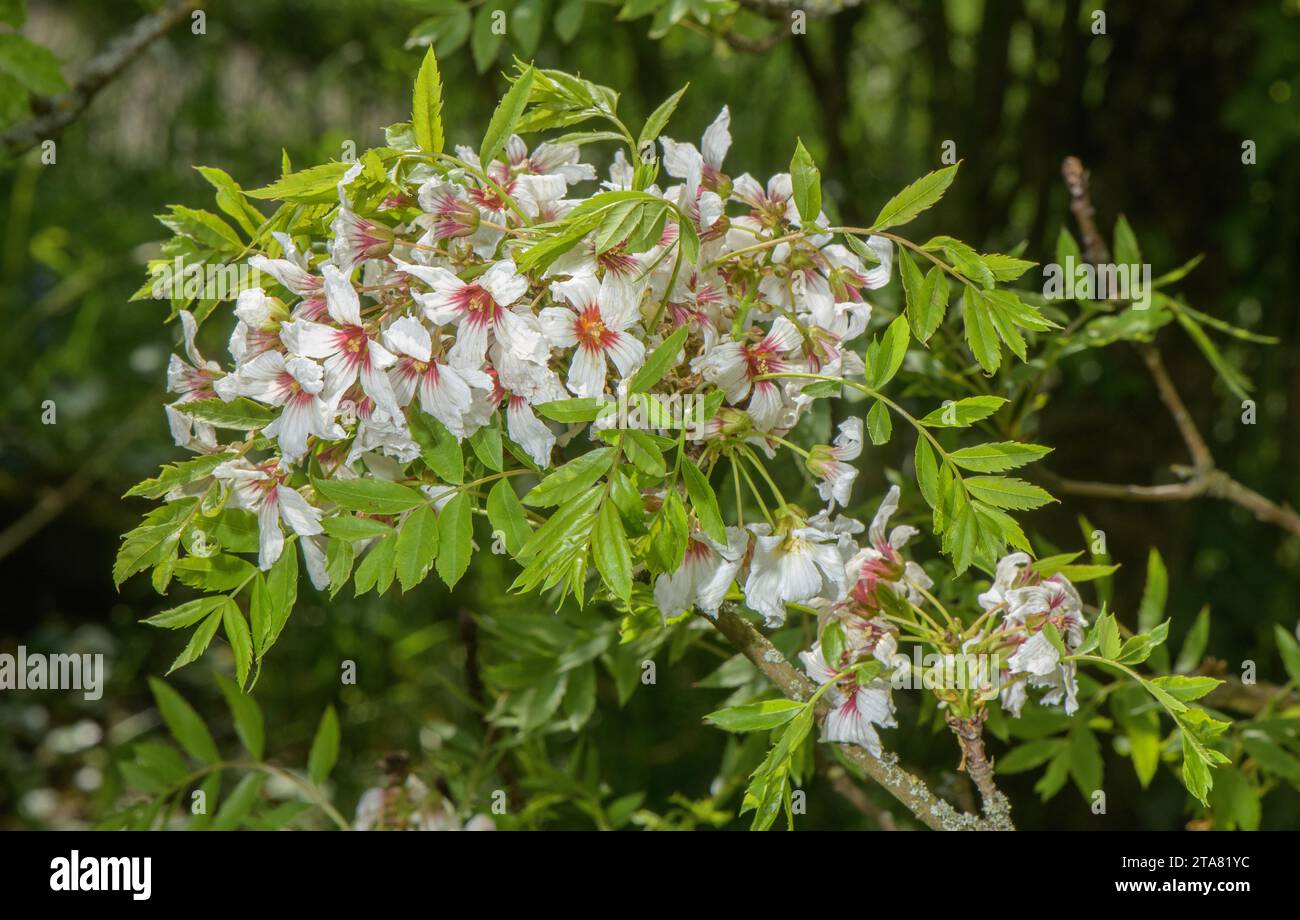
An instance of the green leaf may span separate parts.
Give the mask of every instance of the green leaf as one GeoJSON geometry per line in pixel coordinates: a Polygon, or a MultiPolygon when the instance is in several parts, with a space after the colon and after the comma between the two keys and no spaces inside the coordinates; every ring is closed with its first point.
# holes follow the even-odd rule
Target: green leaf
{"type": "Polygon", "coordinates": [[[1015,477],[993,476],[975,476],[965,480],[967,488],[973,496],[998,508],[1017,510],[1027,510],[1039,507],[1056,500],[1052,496],[1040,487],[1015,477]]]}
{"type": "Polygon", "coordinates": [[[255,648],[260,659],[274,645],[297,601],[298,571],[297,554],[288,546],[266,575],[255,578],[250,606],[250,620],[253,630],[255,648]]]}
{"type": "Polygon", "coordinates": [[[1225,682],[1218,679],[1204,676],[1194,677],[1178,675],[1169,675],[1154,678],[1150,682],[1180,702],[1189,702],[1197,700],[1209,693],[1225,682]]]}
{"type": "Polygon", "coordinates": [[[251,632],[242,612],[232,600],[223,607],[222,620],[225,633],[232,650],[234,658],[238,685],[242,688],[247,681],[253,658],[253,646],[251,632]]]}
{"type": "MultiPolygon", "coordinates": [[[[914,335],[921,343],[926,343],[943,322],[947,309],[949,297],[949,286],[944,270],[935,265],[925,276],[913,294],[911,287],[906,289],[908,297],[908,317],[911,322],[914,335]]],[[[900,257],[905,255],[899,250],[900,257]]],[[[919,271],[913,268],[918,276],[919,271]]]]}
{"type": "Polygon", "coordinates": [[[479,429],[469,440],[474,453],[487,469],[496,472],[501,472],[504,468],[504,458],[502,436],[498,418],[494,415],[491,423],[479,429]]]}
{"type": "Polygon", "coordinates": [[[439,544],[439,528],[438,517],[431,506],[425,505],[415,509],[407,516],[398,533],[395,549],[396,555],[396,574],[404,593],[424,580],[433,565],[439,544]]]}
{"type": "Polygon", "coordinates": [[[414,410],[409,413],[410,426],[412,437],[421,448],[421,455],[428,467],[447,483],[460,484],[464,482],[464,462],[462,446],[455,436],[437,419],[420,410],[414,410]]]}
{"type": "Polygon", "coordinates": [[[434,49],[431,45],[426,52],[414,85],[412,115],[412,127],[417,142],[422,150],[440,154],[444,148],[444,133],[441,116],[442,102],[442,84],[434,49]]]}
{"type": "Polygon", "coordinates": [[[685,509],[676,491],[669,491],[661,507],[651,522],[647,562],[655,573],[674,573],[682,564],[689,537],[689,528],[685,509]]]}
{"type": "Polygon", "coordinates": [[[634,429],[622,430],[622,448],[629,461],[648,476],[658,479],[663,477],[667,471],[666,463],[661,449],[654,439],[645,432],[634,429]]]}
{"type": "Polygon", "coordinates": [[[676,330],[653,351],[631,380],[628,391],[631,394],[647,392],[661,379],[668,369],[676,364],[683,344],[689,332],[689,327],[681,326],[676,330]]]}
{"type": "Polygon", "coordinates": [[[19,82],[26,90],[37,96],[53,96],[68,91],[68,86],[61,75],[59,60],[51,51],[15,33],[0,33],[0,73],[7,74],[19,82]]]}
{"type": "Polygon", "coordinates": [[[259,705],[237,685],[218,672],[217,681],[231,711],[235,728],[244,746],[254,760],[261,761],[264,751],[264,720],[259,705]]]}
{"type": "Polygon", "coordinates": [[[318,786],[322,785],[329,776],[338,759],[340,744],[340,731],[337,715],[332,705],[327,707],[323,714],[311,745],[308,760],[308,772],[312,782],[318,786]]]}
{"type": "Polygon", "coordinates": [[[1081,794],[1091,802],[1093,793],[1102,788],[1104,764],[1099,743],[1095,734],[1087,728],[1086,724],[1080,722],[1070,731],[1069,738],[1070,774],[1081,794]]]}
{"type": "Polygon", "coordinates": [[[472,497],[467,493],[461,492],[449,501],[439,514],[438,520],[439,546],[436,564],[439,576],[450,587],[454,587],[467,570],[472,552],[472,497]]]}
{"type": "Polygon", "coordinates": [[[168,674],[196,660],[205,652],[222,621],[222,613],[227,605],[234,603],[227,598],[222,596],[220,605],[208,615],[206,619],[197,627],[186,646],[172,663],[168,670],[168,674]]]}
{"type": "Polygon", "coordinates": [[[267,200],[280,200],[296,203],[318,203],[337,202],[338,184],[351,164],[346,162],[330,162],[287,175],[264,187],[246,192],[249,197],[267,200]]]}
{"type": "Polygon", "coordinates": [[[326,533],[341,540],[350,542],[390,535],[393,531],[389,525],[377,520],[355,516],[350,514],[341,514],[321,519],[322,527],[326,533]]]}
{"type": "Polygon", "coordinates": [[[151,499],[161,498],[172,490],[191,483],[211,474],[218,466],[234,457],[232,451],[203,455],[190,460],[162,466],[157,477],[142,481],[126,492],[123,497],[141,497],[151,499]]]}
{"type": "Polygon", "coordinates": [[[275,416],[272,410],[253,401],[239,396],[229,402],[216,398],[190,401],[183,404],[180,409],[186,414],[198,420],[206,422],[217,427],[246,431],[262,428],[273,420],[275,416]]]}
{"type": "Polygon", "coordinates": [[[372,514],[393,515],[426,504],[428,500],[420,491],[392,481],[369,478],[350,480],[325,480],[312,478],[313,485],[318,494],[346,509],[372,514]]]}
{"type": "Polygon", "coordinates": [[[929,427],[965,427],[992,415],[1008,400],[995,396],[977,396],[965,398],[954,402],[949,402],[920,419],[920,424],[929,427]]]}
{"type": "Polygon", "coordinates": [[[359,596],[374,588],[381,595],[386,592],[396,574],[396,536],[390,536],[376,541],[370,545],[356,570],[354,578],[355,596],[359,596]]]}
{"type": "Polygon", "coordinates": [[[251,772],[240,779],[231,793],[221,804],[212,822],[210,829],[216,831],[234,831],[244,825],[247,818],[257,801],[263,786],[267,778],[266,774],[259,772],[251,772]]]}
{"type": "Polygon", "coordinates": [[[718,710],[705,716],[705,720],[726,731],[739,733],[770,730],[786,724],[802,710],[806,708],[808,704],[783,698],[763,701],[718,710]]]}
{"type": "MultiPolygon", "coordinates": [[[[492,115],[480,149],[479,158],[482,167],[485,171],[497,154],[502,149],[512,133],[528,102],[532,87],[534,75],[533,67],[527,66],[503,97],[492,115]]],[[[489,8],[485,6],[481,12],[486,12],[489,8]]]]}
{"type": "MultiPolygon", "coordinates": [[[[470,41],[473,60],[477,73],[485,73],[495,61],[505,35],[495,27],[495,18],[504,11],[490,3],[484,3],[479,9],[474,19],[470,41]]],[[[482,160],[485,169],[489,161],[488,157],[482,160]]]]}
{"type": "Polygon", "coordinates": [[[210,733],[203,721],[185,699],[163,681],[150,677],[148,682],[163,719],[172,735],[186,752],[199,761],[212,764],[219,760],[218,751],[210,733]]]}
{"type": "Polygon", "coordinates": [[[176,629],[191,626],[221,607],[229,599],[224,595],[216,595],[192,600],[144,619],[140,622],[161,628],[176,629]]]}
{"type": "Polygon", "coordinates": [[[967,285],[963,299],[965,326],[965,340],[970,350],[982,368],[989,374],[996,372],[1001,363],[1001,358],[998,331],[987,303],[977,288],[967,285]]]}
{"type": "Polygon", "coordinates": [[[148,513],[140,525],[125,534],[114,563],[113,574],[114,584],[120,586],[128,577],[149,567],[166,563],[175,558],[181,536],[197,512],[198,498],[189,498],[167,503],[148,513]]]}
{"type": "Polygon", "coordinates": [[[605,447],[590,451],[554,470],[524,496],[523,504],[538,507],[548,507],[558,505],[578,495],[603,476],[613,461],[614,447],[605,447]]]}
{"type": "Polygon", "coordinates": [[[954,178],[959,164],[955,164],[928,174],[905,188],[887,202],[871,226],[871,230],[881,230],[908,223],[919,214],[939,201],[954,178]]]}
{"type": "MultiPolygon", "coordinates": [[[[689,85],[688,83],[663,102],[656,109],[647,119],[638,137],[637,146],[638,151],[643,150],[648,143],[653,143],[664,129],[689,85]]],[[[556,27],[559,32],[559,17],[564,11],[557,15],[556,27]]]]}
{"type": "Polygon", "coordinates": [[[1098,639],[1098,649],[1101,656],[1108,659],[1113,660],[1119,657],[1121,650],[1121,638],[1116,618],[1111,614],[1105,613],[1100,616],[1096,624],[1098,639]]]}
{"type": "Polygon", "coordinates": [[[692,459],[683,456],[681,464],[682,475],[693,510],[703,532],[720,544],[726,544],[727,540],[726,528],[719,507],[716,495],[707,478],[692,459]]]}
{"type": "Polygon", "coordinates": [[[805,226],[813,225],[818,221],[822,208],[822,196],[820,172],[802,143],[799,139],[790,166],[794,201],[800,217],[800,225],[805,226]]]}
{"type": "Polygon", "coordinates": [[[1043,446],[1006,441],[1008,442],[995,442],[959,449],[949,454],[950,459],[960,467],[974,472],[995,473],[1003,472],[1020,467],[1040,459],[1053,450],[1043,446]]]}
{"type": "Polygon", "coordinates": [[[1290,681],[1300,687],[1300,645],[1294,636],[1282,626],[1274,624],[1278,652],[1290,681]]]}
{"type": "Polygon", "coordinates": [[[256,571],[253,565],[244,559],[225,553],[218,553],[211,556],[186,556],[175,563],[173,570],[178,581],[188,586],[207,591],[231,591],[247,583],[256,571]]]}
{"type": "Polygon", "coordinates": [[[996,772],[1000,774],[1013,774],[1027,771],[1042,765],[1062,751],[1066,743],[1062,738],[1048,738],[1031,741],[1017,747],[997,758],[995,765],[996,772]]]}
{"type": "Polygon", "coordinates": [[[491,526],[502,535],[506,548],[512,556],[517,556],[524,545],[532,534],[532,530],[527,520],[526,513],[513,488],[507,480],[501,479],[492,487],[487,499],[487,512],[491,526]]]}
{"type": "Polygon", "coordinates": [[[627,538],[616,507],[612,501],[605,501],[598,512],[592,535],[592,553],[597,568],[605,584],[613,595],[626,604],[630,602],[632,586],[631,558],[627,538]]]}
{"type": "Polygon", "coordinates": [[[870,387],[878,390],[885,386],[897,372],[905,357],[910,339],[907,319],[901,315],[896,317],[878,341],[872,344],[867,353],[867,375],[870,387]]]}
{"type": "Polygon", "coordinates": [[[866,424],[869,437],[873,445],[883,445],[889,441],[892,431],[892,419],[888,408],[881,400],[876,400],[868,412],[866,419],[866,424]]]}
{"type": "Polygon", "coordinates": [[[1135,235],[1125,216],[1120,215],[1116,223],[1113,239],[1115,252],[1116,264],[1123,265],[1138,265],[1142,263],[1141,252],[1135,235]]]}
{"type": "Polygon", "coordinates": [[[584,423],[597,419],[610,405],[608,400],[597,397],[584,397],[546,402],[533,405],[535,412],[543,417],[566,424],[584,423]]]}
{"type": "Polygon", "coordinates": [[[1195,621],[1184,640],[1175,664],[1174,670],[1181,674],[1188,673],[1196,669],[1199,665],[1208,643],[1210,620],[1210,607],[1206,604],[1200,610],[1195,621]]]}

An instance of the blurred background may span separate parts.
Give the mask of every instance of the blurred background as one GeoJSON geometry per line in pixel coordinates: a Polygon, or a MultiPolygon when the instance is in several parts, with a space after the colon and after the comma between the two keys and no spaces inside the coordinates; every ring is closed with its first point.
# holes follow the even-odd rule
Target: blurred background
{"type": "MultiPolygon", "coordinates": [[[[666,133],[693,143],[725,103],[733,114],[728,173],[764,176],[786,169],[797,134],[820,164],[828,197],[846,223],[869,221],[884,199],[939,163],[947,141],[964,164],[948,196],[911,234],[948,233],[989,252],[1025,245],[1024,257],[1049,263],[1060,227],[1073,228],[1059,165],[1074,154],[1092,171],[1092,197],[1105,233],[1125,214],[1157,276],[1201,252],[1206,259],[1179,287],[1192,307],[1283,343],[1274,348],[1228,339],[1224,355],[1254,381],[1258,423],[1241,425],[1242,408],[1185,335],[1169,327],[1157,338],[1169,370],[1222,468],[1278,503],[1300,504],[1300,287],[1300,0],[1243,2],[1046,0],[869,0],[808,24],[806,37],[771,41],[772,24],[714,0],[520,0],[269,0],[208,4],[202,35],[186,19],[132,63],[58,139],[54,164],[32,152],[0,168],[0,566],[5,586],[0,649],[104,651],[111,667],[110,689],[94,704],[75,694],[4,691],[0,698],[0,828],[65,827],[92,824],[122,793],[114,756],[159,725],[144,677],[165,673],[177,641],[136,622],[162,606],[143,578],[115,591],[109,574],[119,538],[149,506],[120,495],[176,455],[161,410],[166,362],[179,337],[162,304],[129,301],[165,233],[153,217],[171,203],[210,208],[211,190],[192,166],[220,166],[249,189],[279,176],[282,150],[300,167],[383,143],[383,126],[409,118],[410,82],[428,43],[439,50],[449,142],[476,144],[516,55],[620,90],[624,117],[633,126],[686,81],[691,85],[666,133]],[[481,27],[483,7],[508,13],[505,37],[481,27]],[[1252,141],[1256,162],[1243,165],[1243,142],[1252,141]],[[42,420],[45,400],[56,405],[55,424],[42,420]]],[[[389,750],[435,757],[461,712],[464,661],[459,614],[504,581],[469,578],[453,598],[431,580],[410,595],[329,602],[306,592],[257,687],[272,749],[301,764],[324,703],[339,704],[345,738],[334,798],[345,815],[382,774],[377,762],[389,750]],[[356,660],[364,682],[338,686],[338,660],[356,660]]],[[[1115,575],[1111,604],[1132,625],[1150,545],[1166,559],[1175,649],[1203,604],[1213,608],[1209,653],[1229,663],[1257,660],[1261,681],[1287,682],[1273,647],[1274,623],[1295,629],[1300,588],[1300,539],[1215,499],[1152,505],[1074,498],[1029,516],[1028,525],[1061,547],[1080,547],[1079,514],[1106,533],[1115,575]]],[[[1062,475],[1116,482],[1169,482],[1167,468],[1188,458],[1134,348],[1119,346],[1068,358],[1036,438],[1057,448],[1052,463],[1062,475]]],[[[620,711],[602,675],[599,712],[586,730],[604,759],[595,772],[611,797],[645,791],[644,805],[662,812],[673,792],[703,797],[724,742],[698,720],[719,698],[690,686],[706,670],[661,669],[670,693],[638,694],[620,711]]],[[[20,34],[54,52],[69,83],[107,41],[156,7],[127,0],[31,0],[20,34]]],[[[1128,772],[1116,769],[1108,827],[1181,828],[1190,816],[1182,790],[1167,778],[1143,793],[1128,772]]],[[[1069,789],[1047,807],[1035,807],[1032,774],[1007,778],[1021,827],[1096,827],[1084,799],[1069,789]]],[[[210,655],[171,681],[229,738],[210,655]]],[[[951,772],[956,754],[944,736],[899,741],[911,762],[951,772]]],[[[1300,826],[1300,796],[1284,783],[1269,795],[1263,827],[1300,826]]],[[[810,826],[859,826],[830,791],[810,794],[810,826]]],[[[31,115],[12,80],[0,72],[0,126],[31,115]]],[[[864,481],[876,492],[901,453],[864,454],[864,481]]],[[[216,318],[204,328],[203,352],[224,358],[228,325],[216,318]]],[[[547,819],[558,826],[590,826],[579,807],[547,819]]]]}

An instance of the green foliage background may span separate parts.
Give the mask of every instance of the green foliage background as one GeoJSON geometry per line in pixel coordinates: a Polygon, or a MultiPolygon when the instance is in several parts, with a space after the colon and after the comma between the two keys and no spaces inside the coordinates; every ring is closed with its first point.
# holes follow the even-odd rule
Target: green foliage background
{"type": "MultiPolygon", "coordinates": [[[[142,579],[114,592],[109,575],[117,540],[144,508],[118,496],[174,455],[160,406],[167,355],[179,337],[160,304],[128,301],[163,230],[151,217],[172,201],[204,207],[211,192],[192,165],[221,166],[248,189],[279,176],[282,150],[299,166],[381,142],[383,125],[408,118],[411,79],[424,50],[406,39],[432,39],[439,48],[449,143],[477,143],[514,54],[618,88],[634,125],[684,82],[692,84],[666,133],[693,142],[725,102],[733,111],[730,173],[783,171],[798,135],[821,167],[827,199],[847,224],[865,221],[899,187],[938,165],[942,143],[952,140],[964,167],[942,205],[921,222],[992,252],[1027,243],[1025,258],[1050,262],[1059,227],[1072,227],[1059,162],[1077,154],[1093,172],[1093,199],[1105,228],[1124,212],[1158,274],[1203,251],[1207,258],[1180,288],[1199,310],[1283,341],[1274,349],[1232,342],[1225,353],[1255,380],[1259,424],[1241,425],[1241,408],[1187,339],[1168,328],[1157,341],[1221,467],[1274,500],[1300,505],[1300,315],[1296,310],[1300,183],[1300,1],[1208,4],[1185,0],[1100,4],[1071,0],[874,0],[809,26],[808,35],[759,53],[738,52],[700,26],[680,25],[653,39],[654,17],[620,20],[617,3],[495,2],[515,24],[500,46],[464,22],[451,0],[270,0],[213,7],[202,36],[181,25],[111,85],[59,142],[53,166],[29,157],[0,170],[0,407],[0,558],[6,592],[0,650],[104,650],[112,680],[102,702],[40,692],[0,695],[0,827],[62,827],[93,821],[121,792],[114,759],[158,726],[145,676],[162,674],[178,649],[137,621],[160,606],[142,579]],[[1091,34],[1089,12],[1106,10],[1107,35],[1091,34]],[[57,425],[41,424],[42,401],[56,401],[57,425]],[[1257,145],[1257,164],[1240,163],[1245,139],[1257,145]]],[[[539,615],[536,602],[500,597],[504,562],[487,555],[452,597],[432,579],[407,596],[301,600],[257,689],[271,750],[301,765],[325,705],[338,707],[344,737],[334,799],[346,814],[382,774],[376,762],[387,751],[408,751],[422,776],[472,777],[478,766],[461,612],[539,615]],[[339,687],[339,661],[356,661],[360,685],[339,687]]],[[[1133,624],[1151,545],[1168,563],[1172,646],[1177,649],[1203,604],[1213,608],[1209,653],[1229,664],[1256,660],[1261,681],[1287,683],[1274,646],[1274,624],[1296,628],[1300,540],[1215,500],[1147,506],[1069,498],[1029,517],[1035,531],[1062,547],[1079,546],[1079,514],[1107,533],[1111,561],[1123,563],[1109,590],[1119,618],[1133,624]]],[[[618,707],[616,683],[601,672],[598,714],[584,731],[572,765],[549,763],[548,791],[565,790],[535,817],[550,826],[618,826],[637,804],[664,815],[674,793],[704,799],[727,740],[699,720],[721,702],[719,692],[691,686],[708,661],[674,667],[663,650],[656,686],[618,707]]],[[[1146,484],[1187,457],[1134,349],[1076,353],[1053,376],[1040,442],[1053,445],[1056,472],[1077,478],[1146,484]]],[[[32,2],[22,33],[62,58],[65,75],[148,8],[145,3],[32,2]]],[[[1179,828],[1191,815],[1177,782],[1140,790],[1130,770],[1108,769],[1109,828],[1179,828]]],[[[1028,772],[1005,780],[1021,828],[1100,826],[1073,789],[1042,808],[1028,772]]],[[[905,708],[885,743],[956,789],[955,748],[905,708]]],[[[233,736],[208,657],[173,680],[228,744],[233,736]]],[[[865,827],[863,819],[822,783],[810,787],[808,826],[865,827]]],[[[1296,784],[1283,782],[1268,796],[1262,827],[1300,824],[1296,784]]],[[[859,494],[879,492],[898,455],[867,450],[859,494]]],[[[204,354],[224,357],[223,325],[205,328],[204,354]]],[[[763,22],[740,17],[741,34],[762,34],[763,22]]],[[[728,5],[686,2],[688,14],[728,5]]],[[[713,823],[702,805],[686,820],[713,823]]]]}

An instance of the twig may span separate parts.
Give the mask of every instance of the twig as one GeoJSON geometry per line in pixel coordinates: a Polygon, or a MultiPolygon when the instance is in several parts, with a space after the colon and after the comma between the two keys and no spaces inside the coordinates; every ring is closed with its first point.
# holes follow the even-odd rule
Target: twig
{"type": "MultiPolygon", "coordinates": [[[[1217,469],[1214,458],[1165,367],[1159,351],[1151,345],[1141,347],[1141,354],[1163,403],[1169,411],[1192,460],[1192,467],[1172,466],[1173,470],[1184,482],[1155,486],[1147,486],[1071,480],[1045,470],[1039,470],[1052,487],[1063,493],[1093,497],[1146,502],[1186,501],[1206,495],[1229,501],[1252,512],[1255,518],[1300,535],[1300,516],[1290,506],[1273,501],[1237,481],[1224,471],[1217,469]]],[[[1077,158],[1068,156],[1063,163],[1062,174],[1071,197],[1071,208],[1080,231],[1084,256],[1093,264],[1109,262],[1110,254],[1096,224],[1095,213],[1088,191],[1088,172],[1077,158]]]]}
{"type": "MultiPolygon", "coordinates": [[[[838,749],[848,761],[882,786],[928,827],[937,830],[1014,830],[1008,812],[987,813],[984,818],[959,811],[933,794],[923,780],[897,765],[897,756],[888,754],[876,759],[857,745],[841,744],[838,749]]],[[[745,656],[791,700],[807,701],[817,689],[811,680],[792,666],[781,652],[730,604],[724,604],[712,624],[745,656]]],[[[819,722],[825,718],[826,706],[820,703],[816,714],[819,722]]]]}
{"type": "Polygon", "coordinates": [[[979,791],[983,809],[986,815],[1007,815],[1009,820],[1010,804],[1006,797],[997,787],[993,777],[993,765],[987,754],[982,737],[983,724],[987,716],[987,710],[980,710],[978,717],[962,718],[947,713],[945,720],[958,741],[962,751],[962,760],[961,764],[979,791]]]}
{"type": "Polygon", "coordinates": [[[139,20],[127,31],[117,37],[102,51],[86,64],[75,84],[66,92],[52,98],[39,100],[46,112],[31,121],[12,127],[0,135],[0,149],[12,156],[25,152],[43,141],[57,136],[83,113],[95,96],[151,44],[175,26],[197,7],[199,0],[172,0],[158,11],[139,20]]]}

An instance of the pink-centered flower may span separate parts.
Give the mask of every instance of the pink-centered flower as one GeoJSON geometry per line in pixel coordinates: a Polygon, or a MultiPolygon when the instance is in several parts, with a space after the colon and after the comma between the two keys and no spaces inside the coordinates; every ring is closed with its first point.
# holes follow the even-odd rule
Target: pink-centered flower
{"type": "Polygon", "coordinates": [[[738,527],[727,528],[727,544],[720,544],[699,530],[689,537],[682,565],[673,573],[660,574],[655,581],[654,592],[656,604],[665,620],[679,615],[695,606],[709,618],[716,618],[718,610],[740,567],[748,544],[749,535],[738,527]]]}
{"type": "Polygon", "coordinates": [[[422,266],[395,260],[399,270],[420,279],[432,289],[427,293],[414,292],[412,296],[423,309],[428,320],[436,325],[455,324],[457,332],[456,340],[449,353],[451,363],[462,367],[481,368],[490,342],[494,339],[520,355],[544,355],[545,348],[539,333],[508,308],[526,294],[528,283],[510,259],[493,263],[484,273],[469,281],[464,281],[445,268],[422,266]]]}
{"type": "Polygon", "coordinates": [[[629,329],[638,318],[638,305],[628,287],[608,277],[598,283],[593,276],[586,275],[552,284],[552,295],[569,303],[570,307],[550,307],[542,310],[539,316],[544,334],[553,347],[575,348],[567,377],[569,391],[580,397],[594,397],[604,393],[607,374],[607,360],[613,363],[621,381],[631,376],[644,362],[645,346],[629,329]]]}
{"type": "Polygon", "coordinates": [[[718,344],[697,361],[697,368],[707,380],[722,389],[729,404],[736,405],[749,397],[748,410],[757,429],[768,431],[779,421],[784,403],[783,392],[777,380],[759,378],[795,369],[797,365],[792,356],[803,341],[799,331],[785,316],[776,319],[767,333],[757,343],[725,342],[718,344]]]}
{"type": "Polygon", "coordinates": [[[394,321],[384,332],[384,342],[398,358],[389,373],[398,404],[406,407],[418,393],[420,407],[427,413],[435,417],[459,440],[467,435],[466,417],[470,412],[473,399],[472,388],[491,391],[493,383],[490,377],[479,369],[452,366],[437,360],[433,354],[433,343],[429,331],[414,317],[406,316],[394,321]]]}
{"type": "Polygon", "coordinates": [[[255,512],[259,525],[259,568],[266,571],[283,555],[284,539],[281,523],[303,538],[323,533],[320,510],[309,504],[299,492],[285,484],[285,474],[273,463],[255,466],[242,459],[224,463],[213,472],[215,478],[228,484],[231,490],[231,506],[255,512]]]}
{"type": "Polygon", "coordinates": [[[333,326],[302,319],[285,323],[281,328],[281,339],[291,353],[325,360],[325,397],[336,399],[359,378],[363,390],[378,406],[391,413],[398,413],[400,409],[385,371],[397,360],[363,324],[359,297],[349,278],[336,267],[326,264],[322,269],[329,316],[337,325],[333,326]]]}
{"type": "Polygon", "coordinates": [[[859,417],[850,417],[840,424],[838,433],[832,446],[818,445],[811,450],[805,464],[810,472],[818,478],[817,486],[818,494],[832,508],[837,504],[844,506],[848,504],[853,484],[857,475],[857,469],[852,462],[860,456],[862,448],[863,420],[859,417]]]}
{"type": "Polygon", "coordinates": [[[320,365],[305,357],[294,355],[287,357],[279,351],[266,351],[239,369],[237,393],[283,409],[280,415],[262,430],[267,437],[278,437],[282,457],[292,463],[307,452],[307,437],[314,436],[327,440],[338,440],[347,435],[333,420],[338,399],[324,396],[324,373],[320,365]]]}

